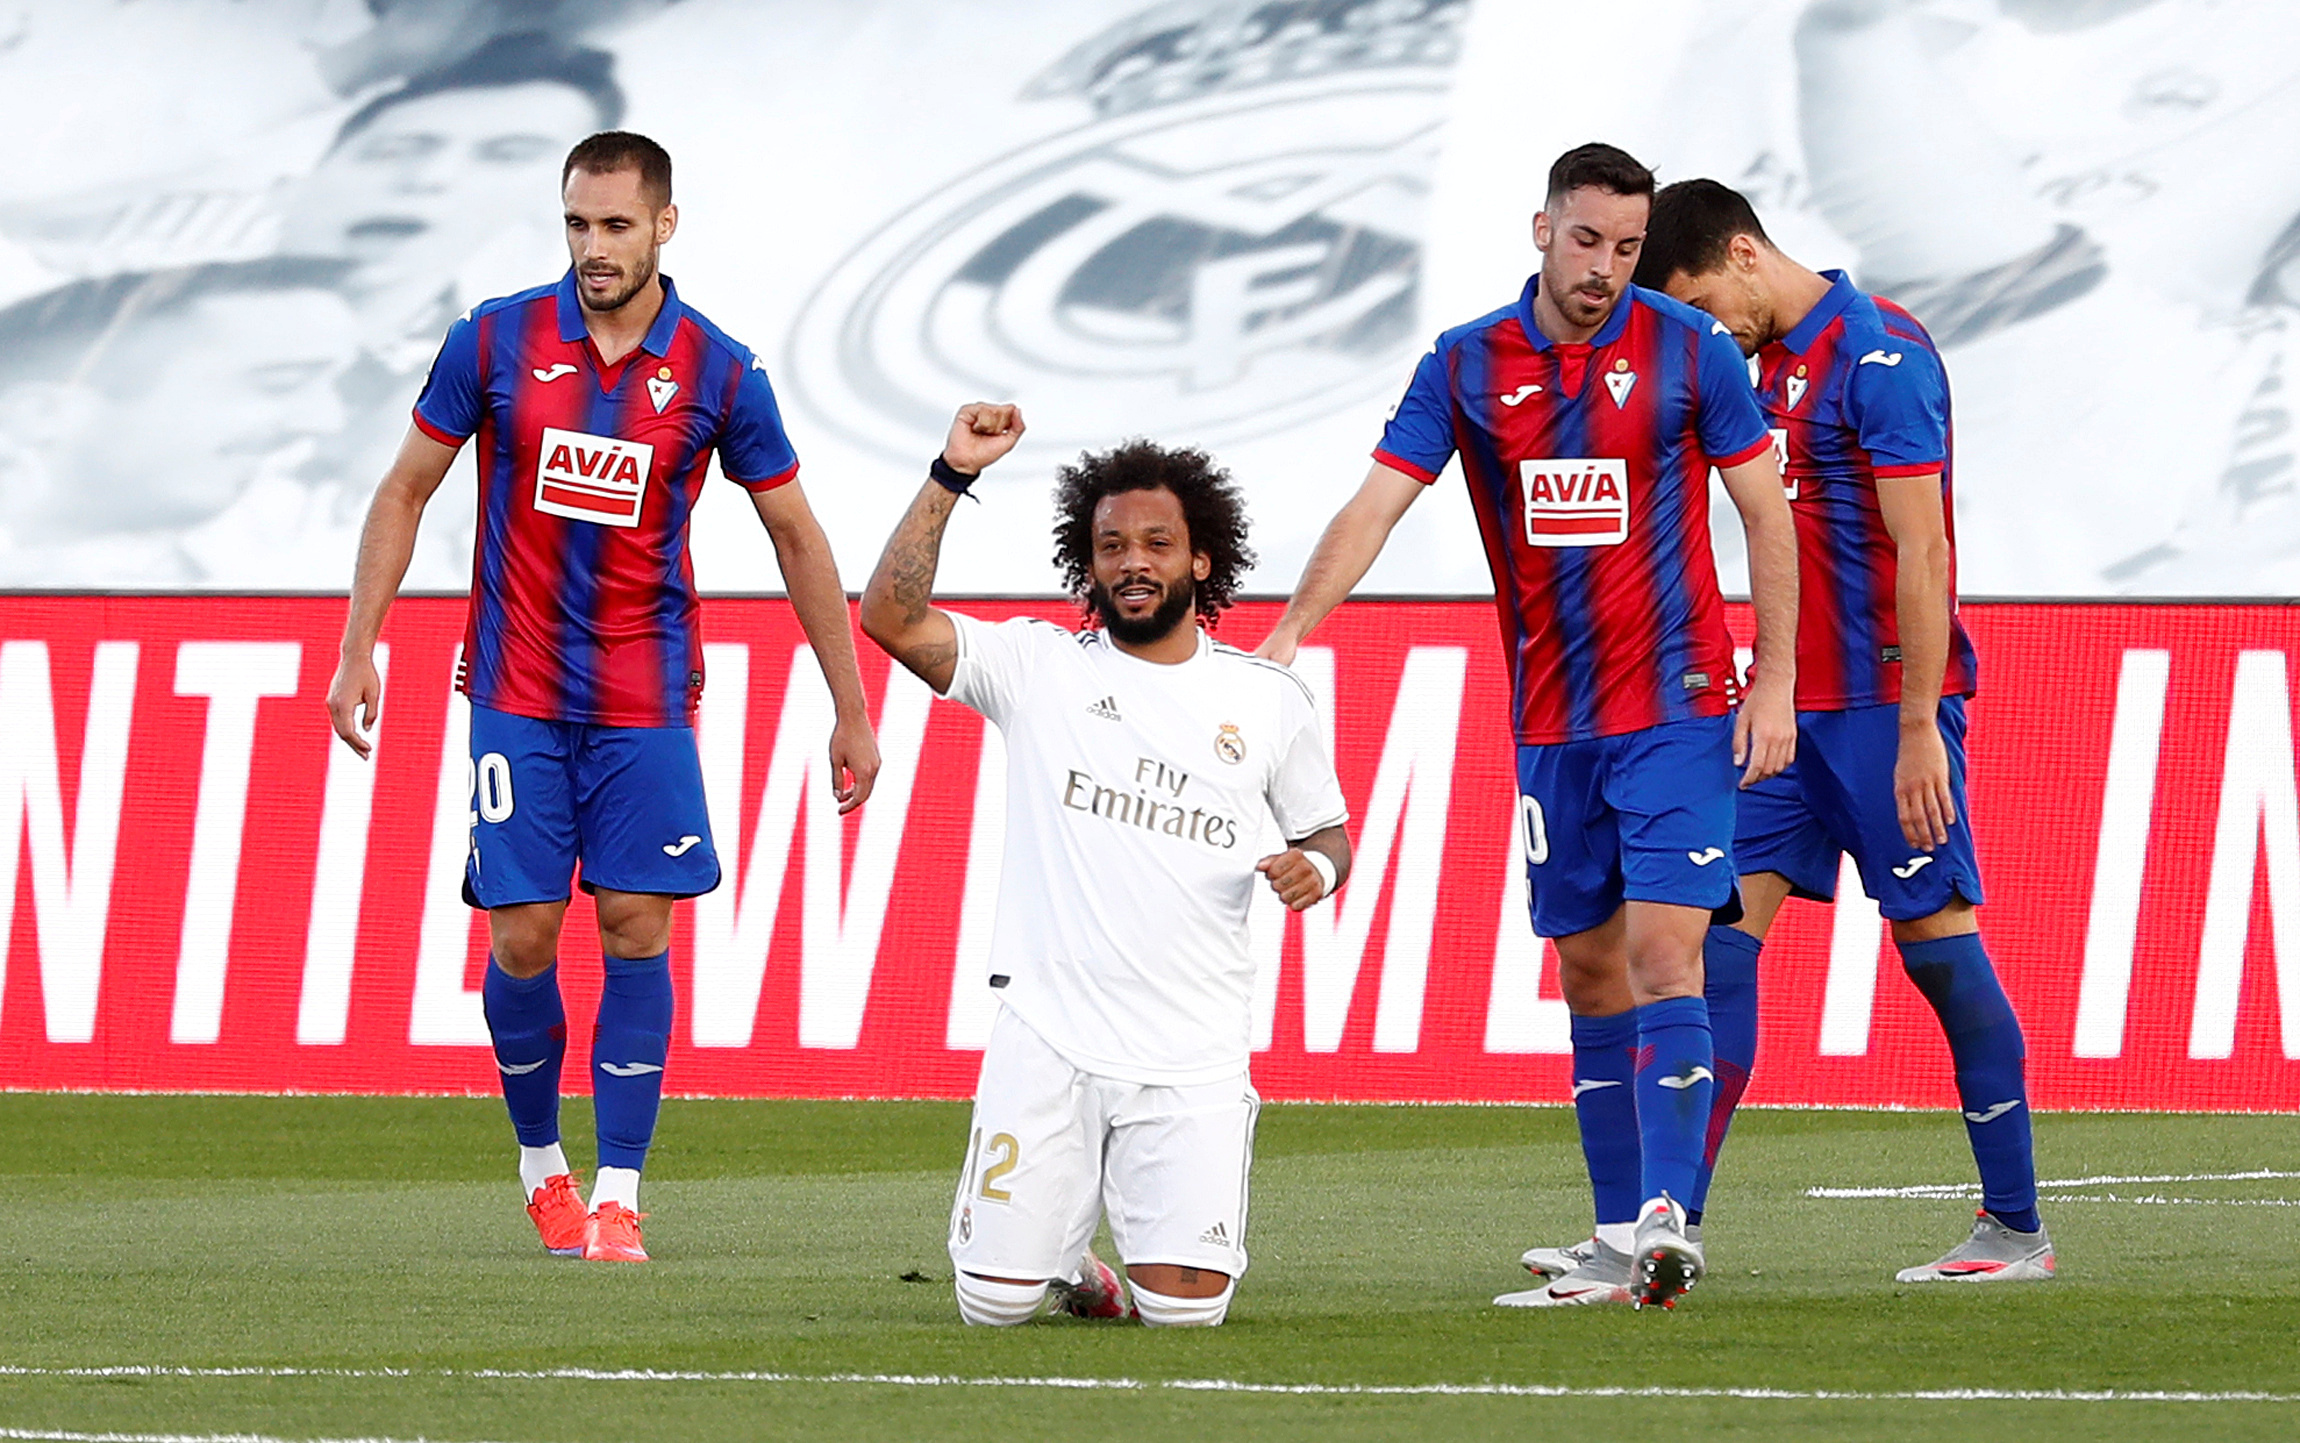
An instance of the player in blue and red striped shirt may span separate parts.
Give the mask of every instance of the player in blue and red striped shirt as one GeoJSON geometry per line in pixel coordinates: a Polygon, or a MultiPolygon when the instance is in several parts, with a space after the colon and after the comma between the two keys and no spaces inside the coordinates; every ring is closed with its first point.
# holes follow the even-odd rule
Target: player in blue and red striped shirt
{"type": "Polygon", "coordinates": [[[1735,846],[1745,913],[1739,924],[1712,929],[1707,949],[1709,998],[1716,1025],[1718,1086],[1704,1169],[1692,1206],[1705,1207],[1708,1175],[1755,1057],[1757,954],[1785,897],[1833,898],[1842,854],[1850,855],[1889,924],[1906,970],[1936,1012],[1951,1049],[1961,1104],[1983,1184],[1983,1208],[1969,1239],[1933,1263],[1900,1271],[1898,1280],[2046,1280],[2054,1274],[2053,1246],[2038,1216],[2021,1028],[1980,938],[1976,908],[1984,899],[1964,795],[1965,700],[1977,687],[1976,653],[1956,617],[1951,408],[1944,366],[1926,330],[1903,308],[1858,290],[1842,272],[1813,273],[1772,246],[1745,197],[1712,180],[1686,180],[1658,195],[1639,278],[1711,313],[1761,365],[1760,397],[1785,451],[1785,478],[1797,527],[1802,584],[1797,679],[1799,750],[1793,767],[1742,797],[1735,846]]]}
{"type": "Polygon", "coordinates": [[[676,225],[669,155],[645,137],[608,131],[579,143],[562,169],[570,270],[557,284],[482,303],[452,325],[415,408],[413,426],[373,501],[361,543],[340,667],[328,695],[334,730],[364,757],[383,687],[372,650],[411,556],[419,518],[465,441],[476,439],[479,513],[471,605],[456,684],[470,696],[473,809],[464,898],[488,911],[491,961],[482,989],[485,1012],[517,1138],[530,1214],[550,1252],[644,1262],[637,1185],[655,1124],[674,1008],[668,956],[673,901],[713,890],[720,880],[692,727],[705,677],[688,527],[715,452],[728,479],[746,490],[773,541],[791,602],[823,668],[838,710],[829,753],[841,812],[862,804],[878,771],[844,596],[830,549],[796,481],[797,466],[761,361],[684,303],[657,262],[676,225]],[[588,1209],[559,1142],[558,1105],[566,1022],[554,964],[576,868],[595,899],[606,973],[592,1055],[599,1171],[588,1209]]]}
{"type": "Polygon", "coordinates": [[[1510,1305],[1630,1300],[1670,1303],[1699,1277],[1702,1255],[1682,1216],[1701,1160],[1713,1072],[1700,954],[1713,912],[1732,904],[1734,788],[1779,772],[1793,754],[1794,543],[1766,425],[1733,339],[1686,305],[1630,285],[1654,189],[1650,171],[1613,146],[1585,145],[1559,158],[1533,229],[1543,265],[1516,302],[1441,335],[1394,412],[1363,486],[1328,527],[1263,654],[1283,661],[1364,575],[1404,511],[1457,455],[1486,545],[1512,677],[1512,707],[1534,929],[1556,941],[1576,1038],[1576,1090],[1586,1146],[1626,1155],[1637,1178],[1596,1198],[1606,1258],[1590,1285],[1561,1296],[1510,1294],[1510,1305]],[[1749,533],[1761,666],[1736,720],[1732,648],[1710,550],[1708,476],[1718,466],[1749,533]]]}

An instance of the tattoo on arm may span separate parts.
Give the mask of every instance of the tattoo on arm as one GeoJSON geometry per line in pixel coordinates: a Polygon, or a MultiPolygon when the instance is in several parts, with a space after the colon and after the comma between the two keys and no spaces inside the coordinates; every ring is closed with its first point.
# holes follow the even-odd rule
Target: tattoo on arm
{"type": "Polygon", "coordinates": [[[957,497],[938,485],[924,489],[889,542],[883,563],[887,568],[891,598],[902,608],[905,623],[914,625],[924,620],[930,607],[942,540],[957,497]]]}

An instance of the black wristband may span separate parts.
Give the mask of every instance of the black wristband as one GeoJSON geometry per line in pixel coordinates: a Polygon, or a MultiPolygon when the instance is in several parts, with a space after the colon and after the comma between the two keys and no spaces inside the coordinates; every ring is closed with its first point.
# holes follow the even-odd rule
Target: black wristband
{"type": "Polygon", "coordinates": [[[931,464],[929,472],[931,479],[956,495],[967,495],[972,484],[977,478],[976,474],[961,472],[951,465],[939,454],[931,464]]]}

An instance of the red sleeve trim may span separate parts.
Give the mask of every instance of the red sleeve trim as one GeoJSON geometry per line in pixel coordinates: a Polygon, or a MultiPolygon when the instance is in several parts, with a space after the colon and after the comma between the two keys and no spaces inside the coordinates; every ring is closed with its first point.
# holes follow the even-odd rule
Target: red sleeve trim
{"type": "Polygon", "coordinates": [[[1711,457],[1711,464],[1720,469],[1727,469],[1747,463],[1771,448],[1773,442],[1769,432],[1767,435],[1742,451],[1725,457],[1711,457]]]}
{"type": "Polygon", "coordinates": [[[773,490],[795,479],[799,470],[799,464],[795,462],[782,472],[761,480],[751,480],[729,475],[728,479],[737,485],[755,494],[773,490]]]}
{"type": "Polygon", "coordinates": [[[1373,460],[1409,476],[1426,485],[1434,483],[1439,475],[1379,447],[1372,452],[1373,460]]]}
{"type": "Polygon", "coordinates": [[[459,448],[469,437],[452,434],[432,424],[418,410],[411,413],[414,426],[428,437],[446,446],[459,448]]]}
{"type": "Polygon", "coordinates": [[[1872,476],[1878,479],[1889,479],[1936,475],[1944,469],[1944,462],[1931,462],[1922,464],[1883,466],[1872,466],[1872,476]]]}

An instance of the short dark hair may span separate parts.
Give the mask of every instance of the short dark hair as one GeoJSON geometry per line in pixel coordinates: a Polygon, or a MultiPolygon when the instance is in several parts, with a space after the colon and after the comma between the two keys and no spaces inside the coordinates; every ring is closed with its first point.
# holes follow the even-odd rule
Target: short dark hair
{"type": "MultiPolygon", "coordinates": [[[[329,258],[283,256],[118,274],[72,282],[0,309],[0,383],[37,376],[53,379],[92,377],[122,335],[136,324],[175,319],[203,300],[237,294],[336,288],[348,268],[345,262],[329,258]]],[[[128,368],[111,389],[132,394],[146,377],[128,368]]]]}
{"type": "Polygon", "coordinates": [[[577,169],[591,175],[606,175],[628,170],[638,171],[643,189],[657,208],[668,204],[672,196],[672,162],[667,150],[651,139],[629,131],[607,130],[588,137],[572,148],[562,168],[562,187],[577,169]]]}
{"type": "Polygon", "coordinates": [[[1652,171],[1626,152],[1606,143],[1591,142],[1567,151],[1556,160],[1549,172],[1544,208],[1552,208],[1571,191],[1583,188],[1599,188],[1617,195],[1653,197],[1656,182],[1652,171]]]}
{"type": "Polygon", "coordinates": [[[1165,489],[1175,495],[1183,509],[1190,551],[1209,557],[1209,575],[1195,584],[1196,612],[1210,627],[1234,600],[1244,577],[1258,559],[1247,543],[1249,525],[1242,496],[1229,474],[1202,451],[1190,448],[1167,449],[1137,438],[1102,453],[1086,453],[1057,472],[1053,559],[1067,589],[1091,613],[1094,514],[1102,498],[1123,492],[1165,489]]]}
{"type": "Polygon", "coordinates": [[[1748,235],[1761,243],[1771,244],[1750,203],[1742,194],[1714,180],[1701,178],[1677,181],[1660,190],[1655,197],[1634,281],[1648,289],[1662,289],[1674,275],[1704,276],[1724,266],[1730,241],[1737,235],[1748,235]]]}
{"type": "Polygon", "coordinates": [[[342,123],[330,148],[338,148],[391,108],[435,95],[460,90],[507,88],[528,84],[559,84],[579,92],[592,102],[598,126],[611,128],[621,122],[627,100],[615,76],[613,55],[598,49],[572,48],[541,34],[524,32],[498,36],[452,64],[408,78],[401,86],[370,99],[342,123]]]}

